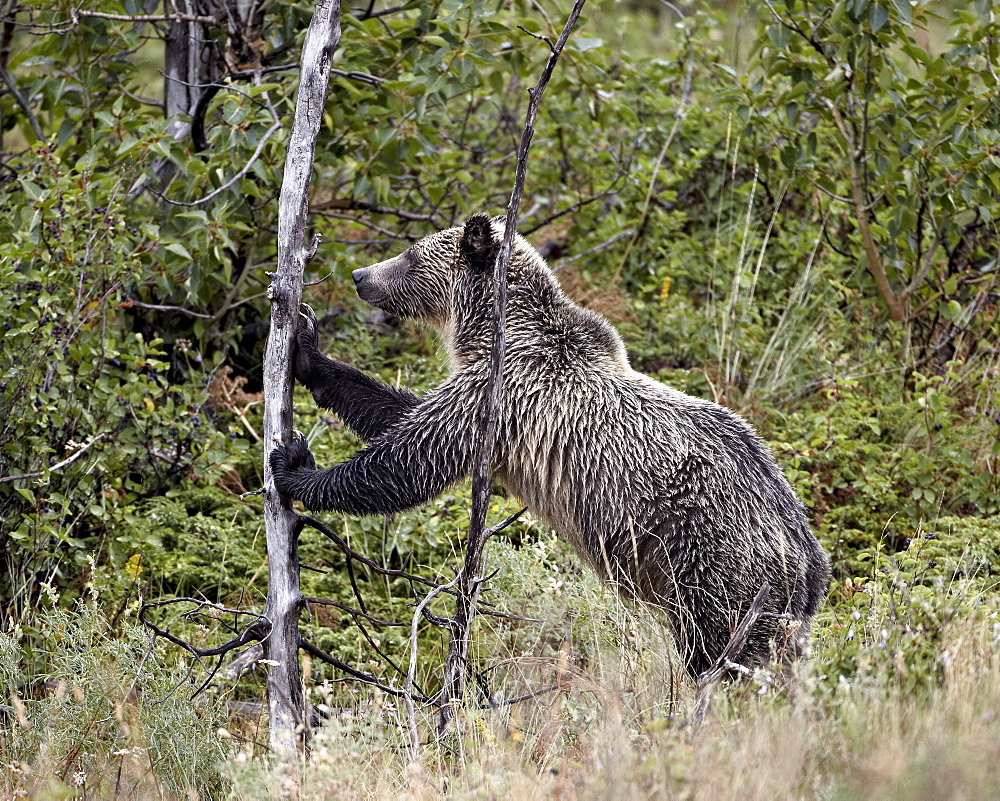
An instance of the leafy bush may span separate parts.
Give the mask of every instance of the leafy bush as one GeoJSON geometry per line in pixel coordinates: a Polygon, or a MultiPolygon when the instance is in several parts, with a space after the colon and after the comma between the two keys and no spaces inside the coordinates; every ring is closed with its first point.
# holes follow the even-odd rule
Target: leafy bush
{"type": "Polygon", "coordinates": [[[185,669],[170,658],[150,648],[148,633],[130,622],[117,633],[109,632],[106,615],[94,596],[79,602],[74,609],[60,609],[54,588],[48,587],[35,621],[46,633],[44,646],[23,649],[18,628],[0,634],[0,711],[5,723],[0,729],[0,757],[4,766],[0,784],[4,796],[84,797],[168,795],[175,798],[190,794],[211,796],[222,791],[220,764],[226,754],[216,732],[226,721],[225,709],[204,699],[197,705],[184,702],[177,696],[191,691],[185,669]]]}
{"type": "Polygon", "coordinates": [[[7,609],[16,618],[37,601],[42,579],[74,596],[79,590],[72,585],[93,549],[119,563],[137,549],[141,542],[109,538],[108,526],[136,500],[161,494],[184,478],[211,478],[229,457],[224,436],[209,423],[202,365],[192,382],[168,381],[170,366],[159,342],[129,331],[121,296],[139,277],[149,257],[142,233],[129,225],[122,176],[66,167],[50,150],[41,147],[35,167],[5,181],[0,198],[0,278],[6,290],[0,294],[5,331],[0,347],[0,403],[6,412],[0,426],[0,452],[4,482],[0,484],[0,540],[9,592],[2,594],[18,606],[7,609]]]}

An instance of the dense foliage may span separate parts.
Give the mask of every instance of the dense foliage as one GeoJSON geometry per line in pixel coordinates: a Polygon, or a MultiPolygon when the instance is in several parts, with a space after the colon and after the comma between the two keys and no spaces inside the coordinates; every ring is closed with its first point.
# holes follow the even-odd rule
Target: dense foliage
{"type": "MultiPolygon", "coordinates": [[[[546,255],[571,295],[617,323],[636,367],[679,388],[736,407],[761,429],[809,510],[836,572],[818,636],[815,703],[834,709],[835,684],[896,668],[907,689],[948,681],[941,650],[968,613],[997,617],[992,593],[1000,567],[1000,229],[1000,25],[990,0],[955,7],[928,0],[786,0],[751,4],[729,15],[607,2],[588,9],[547,90],[532,152],[521,230],[546,255]]],[[[134,623],[138,600],[179,594],[259,610],[267,582],[259,504],[238,495],[261,484],[259,375],[268,309],[265,291],[275,257],[276,203],[309,3],[268,5],[242,27],[217,23],[236,3],[201,1],[198,21],[127,19],[147,12],[131,0],[69,15],[64,3],[37,0],[7,5],[0,35],[2,165],[0,169],[0,559],[0,719],[22,721],[16,737],[0,735],[0,757],[12,764],[38,755],[46,719],[94,721],[89,763],[57,737],[43,768],[67,785],[79,774],[99,793],[115,749],[152,748],[174,778],[168,792],[217,781],[218,742],[179,738],[172,752],[156,751],[158,739],[197,724],[141,705],[142,726],[108,724],[137,672],[148,694],[168,698],[175,656],[149,655],[134,623]],[[179,75],[175,44],[184,31],[197,32],[199,72],[179,75]],[[87,655],[113,642],[113,666],[87,655]],[[56,687],[77,681],[84,698],[56,687]]],[[[354,298],[349,273],[477,210],[503,211],[526,98],[565,12],[555,3],[437,0],[382,14],[347,5],[313,183],[312,222],[324,240],[307,276],[328,353],[419,391],[441,380],[447,367],[427,331],[373,313],[354,298]]],[[[641,648],[636,622],[597,589],[549,533],[529,518],[494,555],[502,571],[492,598],[502,608],[545,624],[490,623],[480,646],[484,665],[497,652],[595,669],[609,647],[641,648]]],[[[378,563],[446,575],[467,521],[467,489],[392,520],[335,520],[330,524],[378,563]]],[[[313,606],[307,629],[318,644],[343,659],[390,678],[393,660],[405,659],[408,629],[361,630],[331,607],[313,606]]],[[[355,604],[341,553],[310,535],[302,543],[304,593],[355,604]]],[[[358,443],[300,393],[295,418],[322,464],[346,457],[358,443]]],[[[409,585],[360,571],[356,578],[373,616],[408,621],[409,585]]],[[[357,699],[314,663],[317,698],[338,707],[357,699]]],[[[224,636],[219,620],[177,625],[203,645],[224,636]]],[[[647,715],[659,719],[679,710],[674,684],[647,715]]],[[[206,703],[200,725],[211,734],[219,709],[206,703]]],[[[575,724],[585,730],[597,713],[581,706],[575,724]]],[[[252,678],[232,698],[259,698],[252,678]]],[[[493,515],[513,509],[514,501],[497,497],[493,515]]]]}

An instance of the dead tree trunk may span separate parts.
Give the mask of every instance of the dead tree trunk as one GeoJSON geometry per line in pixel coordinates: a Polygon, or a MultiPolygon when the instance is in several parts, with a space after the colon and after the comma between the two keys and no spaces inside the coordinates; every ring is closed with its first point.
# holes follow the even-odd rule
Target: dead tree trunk
{"type": "Polygon", "coordinates": [[[472,477],[472,509],[464,563],[460,573],[456,610],[451,622],[449,646],[445,662],[440,721],[441,728],[446,727],[452,717],[452,702],[463,695],[473,617],[484,578],[481,574],[484,566],[485,548],[490,532],[484,525],[492,486],[491,472],[495,446],[497,421],[502,390],[507,298],[507,271],[511,256],[519,209],[524,189],[528,152],[542,95],[557,61],[582,10],[585,0],[576,0],[560,36],[554,45],[548,38],[544,39],[550,50],[550,56],[534,88],[529,91],[529,102],[517,156],[514,186],[508,205],[504,235],[494,268],[493,331],[488,389],[482,416],[483,426],[472,477]]]}
{"type": "Polygon", "coordinates": [[[269,581],[265,617],[271,622],[271,635],[264,641],[265,657],[273,662],[268,681],[268,695],[271,748],[285,757],[303,750],[307,725],[298,661],[299,638],[298,619],[303,602],[300,590],[297,539],[301,527],[298,517],[275,489],[268,459],[278,437],[287,442],[291,435],[294,342],[305,265],[312,254],[305,242],[309,188],[317,135],[326,103],[331,58],[340,38],[340,0],[318,0],[303,46],[296,110],[289,141],[279,204],[277,269],[267,292],[272,304],[271,327],[264,360],[265,521],[269,570],[269,581]]]}
{"type": "MultiPolygon", "coordinates": [[[[211,42],[207,26],[200,22],[176,19],[170,22],[164,42],[164,109],[168,124],[167,131],[174,139],[181,141],[189,136],[191,128],[190,120],[205,85],[213,83],[218,79],[217,60],[211,58],[211,42]]],[[[166,13],[179,13],[194,16],[201,10],[195,0],[169,0],[165,5],[166,13]]],[[[155,170],[161,186],[165,187],[176,173],[177,165],[171,160],[164,158],[156,161],[155,170]]]]}

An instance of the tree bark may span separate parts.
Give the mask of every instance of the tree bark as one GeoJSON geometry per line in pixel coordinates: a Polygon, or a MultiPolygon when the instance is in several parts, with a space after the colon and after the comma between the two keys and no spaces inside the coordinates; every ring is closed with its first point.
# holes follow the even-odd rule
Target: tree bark
{"type": "MultiPolygon", "coordinates": [[[[164,106],[170,135],[179,140],[186,138],[191,124],[182,118],[190,117],[200,95],[202,84],[212,82],[216,76],[207,55],[208,40],[204,26],[200,23],[186,20],[175,20],[170,23],[165,41],[164,64],[164,106]]],[[[175,0],[167,3],[167,12],[175,10],[186,15],[195,15],[198,9],[194,0],[175,0]]]]}
{"type": "Polygon", "coordinates": [[[272,304],[271,327],[264,360],[265,519],[270,582],[265,613],[273,629],[264,644],[266,658],[273,661],[268,681],[268,696],[271,749],[286,758],[304,749],[307,725],[298,661],[299,636],[298,617],[303,602],[299,586],[298,518],[288,502],[277,494],[268,459],[278,437],[287,442],[291,435],[294,343],[305,265],[311,255],[305,241],[308,206],[308,194],[316,140],[326,103],[331,58],[340,38],[340,0],[319,0],[304,41],[295,115],[289,140],[279,204],[277,269],[267,292],[272,304]]]}

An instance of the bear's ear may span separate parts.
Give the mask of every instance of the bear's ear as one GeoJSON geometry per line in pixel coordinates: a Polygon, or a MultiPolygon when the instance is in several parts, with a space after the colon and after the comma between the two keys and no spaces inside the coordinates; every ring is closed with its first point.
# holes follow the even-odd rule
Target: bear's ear
{"type": "Polygon", "coordinates": [[[499,249],[499,245],[494,236],[491,217],[484,213],[477,213],[469,218],[464,227],[460,246],[462,255],[472,267],[491,266],[499,249]]]}

